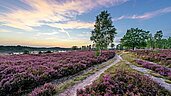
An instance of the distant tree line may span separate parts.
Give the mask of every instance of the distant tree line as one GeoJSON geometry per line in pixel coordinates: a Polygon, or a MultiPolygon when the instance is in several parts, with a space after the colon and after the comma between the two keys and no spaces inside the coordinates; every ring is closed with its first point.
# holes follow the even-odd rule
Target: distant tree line
{"type": "Polygon", "coordinates": [[[163,38],[163,32],[161,30],[156,32],[154,35],[154,36],[149,32],[151,31],[146,31],[142,29],[136,28],[130,28],[132,29],[128,29],[126,33],[121,40],[120,44],[119,44],[115,47],[118,49],[133,49],[134,51],[135,47],[137,49],[142,49],[146,48],[153,49],[157,48],[162,49],[166,49],[171,48],[171,37],[167,38],[163,38]]]}
{"type": "Polygon", "coordinates": [[[40,51],[44,52],[48,51],[46,52],[51,51],[60,51],[65,50],[63,51],[71,50],[71,48],[67,48],[55,47],[48,47],[50,48],[42,47],[35,47],[23,46],[19,45],[15,46],[4,46],[0,45],[0,52],[5,53],[9,53],[22,52],[26,54],[30,53],[32,51],[40,51]]]}
{"type": "Polygon", "coordinates": [[[72,46],[72,48],[70,49],[75,50],[94,50],[94,45],[89,45],[85,46],[81,46],[81,47],[76,46],[72,46]]]}

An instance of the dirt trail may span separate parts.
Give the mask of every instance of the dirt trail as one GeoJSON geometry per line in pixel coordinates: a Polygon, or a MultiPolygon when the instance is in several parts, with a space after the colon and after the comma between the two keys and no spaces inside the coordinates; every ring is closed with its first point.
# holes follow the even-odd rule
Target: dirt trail
{"type": "MultiPolygon", "coordinates": [[[[109,68],[120,61],[123,60],[119,55],[117,55],[115,56],[116,60],[114,62],[109,65],[105,67],[93,74],[88,77],[81,82],[77,84],[76,84],[70,88],[65,90],[63,93],[56,95],[57,96],[76,96],[77,89],[81,89],[88,85],[92,84],[92,82],[99,78],[102,73],[109,68]]],[[[143,67],[138,67],[134,65],[127,61],[125,62],[130,65],[131,68],[144,73],[144,75],[148,76],[149,77],[153,80],[158,83],[163,87],[168,90],[171,91],[171,84],[166,83],[164,80],[164,79],[152,76],[153,75],[148,74],[148,69],[142,68],[143,67]]]]}
{"type": "Polygon", "coordinates": [[[134,66],[136,65],[132,65],[130,66],[131,68],[144,73],[144,75],[148,76],[149,77],[154,81],[158,83],[158,84],[166,89],[171,92],[171,84],[165,82],[165,80],[163,78],[155,77],[147,73],[148,71],[148,69],[140,67],[134,66]]]}
{"type": "Polygon", "coordinates": [[[114,62],[109,65],[105,67],[93,74],[88,77],[81,82],[68,89],[67,89],[62,93],[57,96],[76,96],[76,93],[77,89],[81,89],[88,85],[92,84],[92,82],[99,78],[102,73],[105,73],[103,72],[112,66],[117,63],[121,60],[121,57],[117,55],[115,56],[116,60],[114,62]]]}
{"type": "Polygon", "coordinates": [[[159,85],[163,87],[167,90],[171,92],[171,84],[164,82],[166,81],[162,78],[157,77],[153,76],[148,73],[150,70],[145,68],[139,67],[136,66],[127,61],[125,62],[128,64],[129,64],[131,68],[140,72],[144,73],[144,75],[148,76],[150,78],[154,81],[158,83],[159,85]]]}

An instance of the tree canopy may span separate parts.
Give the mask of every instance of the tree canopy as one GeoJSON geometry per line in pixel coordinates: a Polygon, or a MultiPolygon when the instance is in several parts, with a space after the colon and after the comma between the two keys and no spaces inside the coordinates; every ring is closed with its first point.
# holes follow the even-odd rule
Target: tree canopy
{"type": "Polygon", "coordinates": [[[128,48],[132,48],[134,51],[134,48],[137,48],[146,47],[146,42],[149,36],[149,31],[145,31],[141,29],[135,28],[130,28],[132,29],[128,29],[126,33],[121,40],[121,44],[126,47],[128,48]]]}
{"type": "Polygon", "coordinates": [[[106,11],[102,11],[97,17],[96,15],[96,20],[95,22],[94,29],[95,30],[91,31],[91,35],[90,40],[94,42],[92,43],[94,43],[97,50],[100,50],[107,49],[107,47],[111,44],[113,44],[113,39],[114,41],[115,34],[117,34],[116,29],[113,25],[112,23],[112,19],[111,18],[110,13],[109,13],[106,11]]]}
{"type": "MultiPolygon", "coordinates": [[[[132,49],[136,48],[140,49],[138,48],[150,48],[154,49],[155,48],[166,49],[171,48],[171,37],[167,38],[163,38],[163,32],[161,30],[156,32],[154,35],[154,37],[149,31],[145,31],[141,29],[135,28],[130,28],[132,29],[127,30],[126,34],[122,37],[124,38],[121,38],[121,42],[120,42],[123,47],[128,49],[132,48],[132,49]]],[[[117,47],[120,46],[119,44],[117,47]]]]}
{"type": "Polygon", "coordinates": [[[163,33],[160,29],[160,31],[157,31],[154,35],[154,39],[155,41],[154,40],[155,44],[155,48],[162,48],[162,41],[163,33]]]}

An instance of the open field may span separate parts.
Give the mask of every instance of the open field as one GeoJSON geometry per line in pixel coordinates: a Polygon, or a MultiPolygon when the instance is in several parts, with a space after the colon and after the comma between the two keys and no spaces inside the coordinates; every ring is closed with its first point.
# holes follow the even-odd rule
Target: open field
{"type": "Polygon", "coordinates": [[[143,74],[138,72],[137,71],[130,68],[128,64],[125,63],[127,62],[122,61],[108,69],[99,79],[92,84],[88,86],[87,86],[83,89],[78,90],[77,93],[78,96],[85,96],[89,95],[98,96],[113,96],[117,95],[121,96],[125,95],[134,96],[140,96],[144,95],[153,96],[159,95],[168,96],[171,94],[163,88],[157,83],[153,81],[153,80],[146,76],[143,76],[143,74]]]}
{"type": "Polygon", "coordinates": [[[12,95],[17,95],[28,92],[37,86],[41,85],[52,80],[62,78],[62,77],[74,74],[89,67],[90,67],[95,64],[99,64],[109,59],[114,57],[115,55],[114,51],[103,51],[101,56],[97,57],[95,55],[93,51],[87,51],[81,52],[83,51],[75,51],[77,52],[72,51],[74,52],[54,53],[50,54],[34,55],[22,55],[2,56],[0,58],[0,85],[0,94],[1,96],[12,95]]]}
{"type": "Polygon", "coordinates": [[[142,50],[130,51],[136,54],[138,58],[140,58],[148,61],[155,62],[163,66],[165,66],[171,68],[171,49],[162,49],[158,50],[142,50]]]}
{"type": "Polygon", "coordinates": [[[171,0],[0,0],[0,96],[171,96],[171,0]]]}
{"type": "Polygon", "coordinates": [[[170,96],[171,92],[170,87],[171,89],[171,84],[168,83],[170,82],[162,82],[159,80],[163,80],[159,77],[153,77],[146,69],[142,69],[141,67],[137,67],[134,65],[138,65],[134,60],[136,56],[132,53],[120,51],[121,52],[117,52],[123,57],[123,60],[110,68],[107,70],[105,72],[101,77],[92,84],[84,88],[77,91],[77,95],[80,96],[85,96],[89,95],[98,96],[98,95],[105,96],[113,96],[117,95],[121,96],[123,95],[140,96],[144,95],[153,96],[162,96],[160,95],[166,96],[170,96]],[[160,83],[161,83],[163,87],[161,87],[160,83]],[[164,88],[165,86],[166,88],[166,89],[164,88]]]}
{"type": "MultiPolygon", "coordinates": [[[[0,79],[1,77],[0,86],[0,95],[3,96],[9,95],[10,96],[18,96],[22,95],[35,96],[46,96],[50,95],[61,96],[75,96],[76,94],[79,96],[84,96],[92,94],[96,96],[99,95],[105,96],[122,95],[136,95],[140,96],[143,95],[147,95],[151,96],[158,95],[169,96],[171,93],[168,91],[171,91],[169,86],[171,86],[170,75],[171,70],[166,66],[162,64],[154,63],[143,58],[144,56],[136,54],[140,51],[109,51],[102,51],[102,54],[99,56],[95,56],[95,51],[74,51],[58,53],[34,54],[12,55],[0,55],[0,79]],[[162,82],[162,85],[158,84],[162,82]],[[117,57],[120,55],[122,57],[117,57]],[[114,57],[114,59],[110,59],[114,57]]],[[[160,52],[156,53],[156,50],[154,54],[160,54],[160,52]]]]}

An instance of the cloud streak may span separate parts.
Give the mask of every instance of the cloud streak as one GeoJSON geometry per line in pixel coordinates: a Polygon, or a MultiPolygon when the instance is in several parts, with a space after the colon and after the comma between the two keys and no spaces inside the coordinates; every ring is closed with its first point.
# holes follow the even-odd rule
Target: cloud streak
{"type": "Polygon", "coordinates": [[[8,9],[8,12],[0,14],[0,19],[3,23],[2,25],[11,27],[21,29],[28,31],[34,30],[34,28],[33,27],[45,25],[48,23],[42,23],[45,22],[50,22],[49,26],[54,26],[53,24],[57,25],[64,26],[63,28],[68,28],[72,29],[77,27],[78,28],[84,28],[81,26],[77,26],[79,25],[87,25],[89,29],[91,25],[90,26],[87,22],[83,22],[73,21],[76,17],[76,16],[89,11],[100,6],[106,7],[114,5],[118,5],[128,1],[129,0],[68,0],[61,2],[62,1],[52,0],[20,0],[27,5],[32,8],[25,10],[27,9],[22,9],[16,6],[5,6],[6,9],[8,9]],[[72,27],[71,28],[71,23],[73,26],[73,22],[76,26],[72,27]],[[58,23],[61,22],[66,22],[65,24],[63,23],[58,23]],[[57,24],[55,23],[58,22],[57,24]]]}
{"type": "Polygon", "coordinates": [[[69,38],[71,38],[70,34],[66,31],[65,32],[64,28],[61,27],[61,30],[58,31],[66,33],[69,38]]]}
{"type": "Polygon", "coordinates": [[[94,22],[89,22],[75,21],[67,21],[69,22],[61,23],[56,23],[48,24],[46,25],[53,27],[58,28],[62,29],[60,28],[69,29],[84,29],[82,28],[88,29],[92,29],[94,24],[94,22]]]}
{"type": "Polygon", "coordinates": [[[145,20],[150,19],[156,16],[168,13],[171,13],[171,7],[168,7],[154,11],[145,13],[141,15],[136,15],[128,16],[124,16],[124,15],[117,18],[114,18],[113,21],[117,21],[125,19],[134,19],[145,20]]]}

